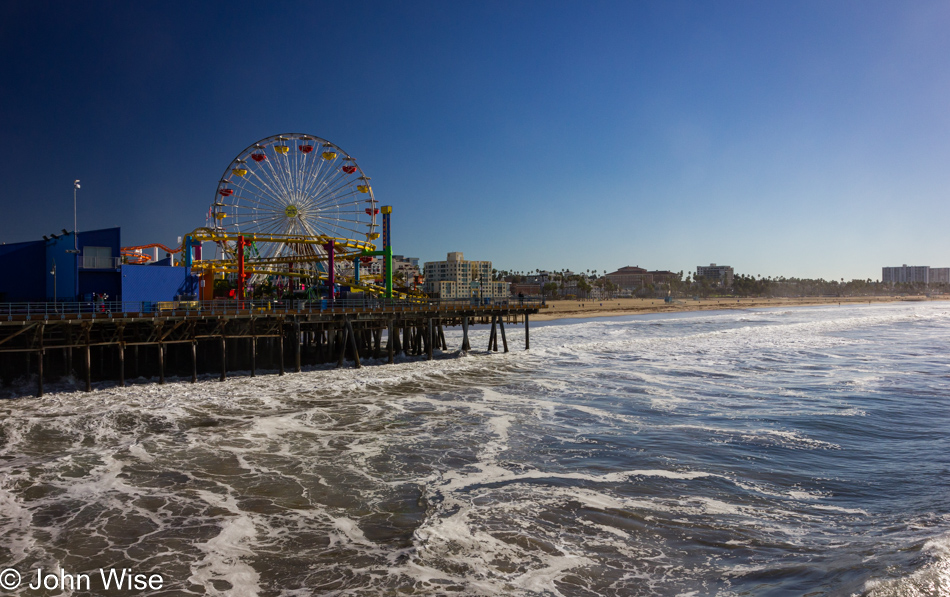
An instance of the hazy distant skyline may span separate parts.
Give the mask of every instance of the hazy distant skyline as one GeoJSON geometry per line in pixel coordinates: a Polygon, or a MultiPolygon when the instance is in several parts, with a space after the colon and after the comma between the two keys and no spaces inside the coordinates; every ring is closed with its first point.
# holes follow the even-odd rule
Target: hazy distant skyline
{"type": "Polygon", "coordinates": [[[334,5],[307,2],[198,4],[171,1],[160,3],[9,2],[0,7],[2,184],[0,188],[0,243],[33,240],[72,226],[72,180],[81,178],[79,230],[122,226],[123,244],[170,243],[203,223],[221,174],[238,152],[258,139],[284,132],[307,132],[330,140],[358,159],[382,204],[393,205],[394,251],[431,262],[455,250],[507,270],[559,269],[612,271],[626,265],[686,272],[713,262],[732,265],[738,273],[767,276],[880,279],[881,267],[905,264],[949,267],[950,165],[950,4],[943,2],[635,2],[352,2],[334,5]]]}

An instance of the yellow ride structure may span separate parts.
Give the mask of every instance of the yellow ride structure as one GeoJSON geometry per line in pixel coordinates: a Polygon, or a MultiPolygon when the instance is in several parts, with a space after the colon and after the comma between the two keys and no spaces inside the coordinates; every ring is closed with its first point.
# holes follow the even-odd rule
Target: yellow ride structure
{"type": "MultiPolygon", "coordinates": [[[[322,235],[312,236],[293,234],[238,234],[202,227],[186,235],[182,246],[186,249],[186,265],[206,280],[206,289],[213,284],[214,274],[238,274],[240,282],[252,276],[279,276],[308,279],[330,284],[337,283],[346,285],[355,290],[382,296],[387,296],[387,288],[365,283],[358,278],[358,267],[354,266],[354,277],[337,277],[330,262],[342,261],[355,261],[368,255],[379,253],[372,242],[322,235]],[[273,257],[253,257],[243,256],[244,248],[257,243],[281,244],[291,248],[290,254],[273,257]],[[226,257],[221,259],[191,259],[190,247],[205,242],[213,242],[224,249],[226,257]],[[304,250],[308,246],[316,246],[324,249],[322,253],[304,250]],[[324,272],[316,268],[318,262],[324,264],[324,272]]],[[[406,299],[423,299],[422,295],[389,291],[393,298],[406,299]]],[[[386,257],[389,261],[387,265],[388,271],[392,271],[391,248],[386,257]]]]}

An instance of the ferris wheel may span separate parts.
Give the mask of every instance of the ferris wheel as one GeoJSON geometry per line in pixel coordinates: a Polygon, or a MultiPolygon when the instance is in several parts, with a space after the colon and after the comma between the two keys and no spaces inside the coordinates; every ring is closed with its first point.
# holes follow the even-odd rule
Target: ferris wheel
{"type": "MultiPolygon", "coordinates": [[[[209,214],[215,231],[235,235],[291,235],[312,237],[323,236],[373,242],[379,237],[377,218],[379,211],[369,180],[351,156],[330,141],[311,135],[293,133],[268,137],[249,146],[231,162],[221,178],[209,214]]],[[[262,259],[306,262],[308,258],[318,259],[326,253],[320,245],[288,242],[266,242],[255,245],[255,255],[262,259]]],[[[232,242],[219,243],[225,254],[233,255],[236,245],[232,242]]]]}

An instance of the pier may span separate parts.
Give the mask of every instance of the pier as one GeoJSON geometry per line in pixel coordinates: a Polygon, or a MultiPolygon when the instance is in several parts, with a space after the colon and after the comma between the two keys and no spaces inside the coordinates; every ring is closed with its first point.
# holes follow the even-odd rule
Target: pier
{"type": "Polygon", "coordinates": [[[140,377],[156,378],[161,385],[168,375],[197,381],[199,374],[218,373],[222,381],[234,370],[257,375],[258,369],[276,370],[279,375],[301,371],[303,366],[332,363],[360,368],[362,358],[385,359],[392,365],[397,355],[433,357],[434,349],[448,350],[443,328],[461,326],[463,333],[460,351],[472,350],[468,332],[471,324],[491,325],[487,352],[503,352],[510,351],[504,324],[524,323],[524,349],[530,349],[529,317],[542,307],[541,300],[447,300],[409,301],[370,297],[327,301],[242,301],[228,300],[143,303],[115,302],[49,303],[0,303],[0,378],[5,386],[19,377],[36,375],[36,396],[44,395],[44,382],[71,375],[83,381],[85,391],[91,391],[93,382],[112,381],[123,387],[127,378],[140,377]]]}

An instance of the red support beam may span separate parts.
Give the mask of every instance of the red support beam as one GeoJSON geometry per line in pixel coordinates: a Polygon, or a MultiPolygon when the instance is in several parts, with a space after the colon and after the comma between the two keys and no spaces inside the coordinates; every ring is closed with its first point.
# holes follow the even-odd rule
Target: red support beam
{"type": "Polygon", "coordinates": [[[238,263],[238,299],[242,301],[245,300],[245,253],[244,249],[245,245],[245,241],[243,235],[239,235],[237,241],[238,263]]]}

